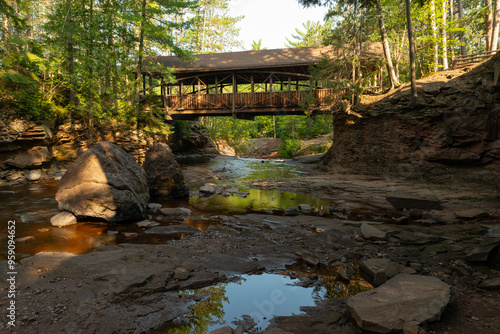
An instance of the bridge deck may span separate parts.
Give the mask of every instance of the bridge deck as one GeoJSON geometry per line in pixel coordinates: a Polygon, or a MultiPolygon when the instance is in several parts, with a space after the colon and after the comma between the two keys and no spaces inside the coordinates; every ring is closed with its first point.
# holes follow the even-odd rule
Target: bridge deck
{"type": "Polygon", "coordinates": [[[187,118],[191,118],[195,115],[200,116],[213,116],[230,115],[232,114],[249,117],[260,115],[295,114],[304,114],[304,107],[313,97],[315,102],[315,106],[308,106],[312,112],[318,111],[324,106],[338,93],[331,89],[317,89],[313,90],[299,90],[268,92],[217,93],[207,94],[169,95],[165,96],[165,105],[168,115],[174,119],[187,118]]]}

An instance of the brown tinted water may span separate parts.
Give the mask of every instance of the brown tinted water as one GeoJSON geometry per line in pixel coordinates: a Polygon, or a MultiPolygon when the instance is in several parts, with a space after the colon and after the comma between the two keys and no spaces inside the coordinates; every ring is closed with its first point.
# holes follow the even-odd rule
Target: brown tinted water
{"type": "MultiPolygon", "coordinates": [[[[183,200],[159,201],[164,207],[189,207],[193,213],[187,218],[175,218],[163,217],[160,213],[147,212],[148,218],[160,226],[184,223],[204,231],[212,224],[218,224],[220,220],[219,215],[239,214],[250,211],[270,210],[279,214],[287,207],[304,203],[320,208],[329,205],[329,201],[321,200],[310,194],[297,194],[279,191],[248,189],[239,181],[292,177],[304,175],[297,166],[280,162],[252,159],[241,159],[230,157],[218,156],[216,157],[180,160],[188,187],[192,192],[208,182],[221,184],[226,183],[248,192],[247,197],[215,195],[209,198],[201,198],[196,196],[183,200]]],[[[16,220],[16,238],[35,237],[25,242],[17,241],[16,250],[19,260],[23,256],[35,254],[42,251],[66,251],[78,254],[90,252],[93,247],[123,243],[162,244],[169,240],[183,238],[184,233],[158,234],[148,234],[133,224],[113,225],[96,222],[80,222],[76,225],[63,228],[55,228],[50,225],[50,218],[58,213],[57,204],[54,198],[57,190],[57,182],[26,184],[0,188],[0,200],[2,207],[0,214],[0,241],[7,237],[7,221],[16,220]],[[123,234],[127,232],[138,234],[133,238],[128,238],[123,234]]],[[[0,260],[5,259],[6,249],[0,249],[0,260]]]]}

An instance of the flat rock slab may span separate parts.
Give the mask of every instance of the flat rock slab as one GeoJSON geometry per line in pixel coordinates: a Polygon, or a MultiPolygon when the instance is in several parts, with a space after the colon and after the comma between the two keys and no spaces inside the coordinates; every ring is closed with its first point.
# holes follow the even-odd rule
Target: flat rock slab
{"type": "Polygon", "coordinates": [[[450,300],[450,287],[439,279],[434,277],[401,274],[390,280],[385,284],[373,290],[360,293],[348,300],[346,306],[360,328],[378,333],[387,333],[401,331],[406,323],[417,325],[425,322],[438,320],[450,300]]]}
{"type": "Polygon", "coordinates": [[[386,237],[386,232],[371,224],[366,223],[362,223],[364,224],[361,224],[361,232],[363,236],[366,240],[375,240],[373,241],[380,240],[384,240],[386,237]]]}
{"type": "Polygon", "coordinates": [[[408,209],[415,208],[413,209],[430,210],[441,210],[442,208],[440,202],[436,196],[432,195],[415,194],[403,192],[390,192],[392,193],[387,193],[386,200],[398,210],[408,209]]]}
{"type": "Polygon", "coordinates": [[[500,277],[496,277],[498,278],[489,279],[485,280],[479,284],[479,288],[485,289],[498,290],[500,289],[500,277]]]}
{"type": "MultiPolygon", "coordinates": [[[[399,274],[413,274],[417,272],[413,269],[408,267],[405,267],[387,258],[375,258],[362,261],[359,268],[373,280],[375,280],[381,273],[389,279],[399,274]]],[[[380,285],[379,283],[374,285],[380,285]]]]}
{"type": "Polygon", "coordinates": [[[187,216],[191,214],[191,210],[187,208],[177,207],[179,208],[164,208],[160,209],[161,213],[167,216],[187,216]]]}
{"type": "Polygon", "coordinates": [[[479,209],[470,209],[466,210],[455,212],[455,215],[458,219],[469,220],[484,218],[488,218],[489,217],[489,213],[483,210],[479,209]]]}
{"type": "Polygon", "coordinates": [[[187,225],[172,225],[168,226],[163,226],[155,227],[145,231],[146,234],[161,234],[165,235],[176,234],[186,233],[188,234],[201,233],[201,231],[194,227],[187,225]]]}
{"type": "Polygon", "coordinates": [[[409,245],[419,245],[434,244],[440,242],[441,238],[439,236],[417,232],[406,231],[402,231],[394,234],[387,239],[392,242],[409,245]]]}
{"type": "Polygon", "coordinates": [[[478,246],[465,256],[465,260],[471,262],[487,262],[491,260],[496,254],[499,248],[500,241],[495,238],[489,238],[483,240],[478,246]]]}

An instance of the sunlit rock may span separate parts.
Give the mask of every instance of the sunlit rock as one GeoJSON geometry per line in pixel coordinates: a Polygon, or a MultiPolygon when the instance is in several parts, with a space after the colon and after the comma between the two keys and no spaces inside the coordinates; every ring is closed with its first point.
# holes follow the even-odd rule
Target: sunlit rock
{"type": "Polygon", "coordinates": [[[57,227],[63,227],[73,225],[77,223],[77,219],[72,213],[66,212],[62,212],[50,218],[51,225],[57,227]]]}
{"type": "Polygon", "coordinates": [[[61,211],[68,211],[78,217],[95,218],[113,222],[120,222],[141,219],[144,211],[149,201],[149,193],[145,173],[132,156],[110,142],[99,142],[90,150],[80,155],[76,161],[71,165],[58,183],[58,189],[56,196],[61,211]]]}

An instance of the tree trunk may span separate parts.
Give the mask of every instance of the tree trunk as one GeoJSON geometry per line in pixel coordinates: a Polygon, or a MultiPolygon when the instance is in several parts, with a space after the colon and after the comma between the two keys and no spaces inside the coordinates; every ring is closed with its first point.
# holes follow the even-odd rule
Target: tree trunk
{"type": "Polygon", "coordinates": [[[413,31],[411,19],[411,13],[410,0],[406,0],[406,8],[407,24],[409,44],[411,75],[411,86],[412,104],[418,104],[417,98],[416,81],[416,75],[415,54],[415,50],[413,36],[413,31]]]}
{"type": "Polygon", "coordinates": [[[485,25],[486,37],[485,35],[486,43],[486,51],[492,51],[491,43],[492,39],[493,22],[492,7],[492,0],[485,0],[485,7],[487,8],[487,12],[485,16],[485,25]]]}
{"type": "Polygon", "coordinates": [[[207,17],[208,5],[207,1],[204,1],[204,5],[203,22],[201,47],[200,53],[204,53],[205,51],[205,45],[206,33],[207,17]]]}
{"type": "Polygon", "coordinates": [[[144,48],[144,26],[146,22],[146,1],[148,0],[143,0],[141,8],[141,16],[142,18],[140,27],[139,42],[138,56],[137,77],[137,86],[136,90],[137,94],[137,101],[136,112],[139,113],[140,109],[141,93],[141,89],[142,67],[144,48]]]}
{"type": "MultiPolygon", "coordinates": [[[[467,55],[467,52],[463,35],[462,31],[459,35],[459,37],[461,48],[461,55],[467,55]]],[[[463,7],[462,0],[458,0],[458,10],[459,20],[461,20],[463,16],[463,7]]],[[[462,22],[460,22],[460,25],[462,25],[462,22]]]]}
{"type": "Polygon", "coordinates": [[[447,29],[446,31],[447,23],[447,10],[446,1],[443,1],[442,6],[442,54],[442,58],[443,70],[448,70],[449,65],[448,65],[447,44],[447,29]]]}
{"type": "Polygon", "coordinates": [[[377,9],[378,13],[378,18],[381,37],[383,45],[384,54],[387,62],[387,66],[391,84],[391,89],[400,85],[398,77],[396,75],[393,65],[389,44],[387,35],[385,27],[384,18],[381,4],[380,0],[376,0],[377,9]]]}
{"type": "Polygon", "coordinates": [[[432,66],[433,68],[433,72],[437,72],[438,70],[439,56],[439,52],[438,37],[436,19],[436,11],[435,0],[431,0],[430,3],[430,15],[431,29],[433,40],[432,39],[433,58],[433,62],[432,66]]]}
{"type": "Polygon", "coordinates": [[[493,17],[493,22],[492,35],[491,44],[490,46],[492,51],[497,49],[498,45],[498,41],[500,24],[500,0],[496,0],[495,3],[493,17]]]}
{"type": "Polygon", "coordinates": [[[67,43],[68,65],[69,87],[69,102],[71,111],[75,111],[76,107],[76,100],[74,90],[75,83],[74,80],[74,55],[73,36],[72,31],[73,27],[72,20],[72,9],[71,11],[72,4],[72,0],[67,0],[67,4],[68,8],[66,22],[67,20],[67,43]]]}

